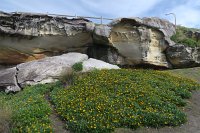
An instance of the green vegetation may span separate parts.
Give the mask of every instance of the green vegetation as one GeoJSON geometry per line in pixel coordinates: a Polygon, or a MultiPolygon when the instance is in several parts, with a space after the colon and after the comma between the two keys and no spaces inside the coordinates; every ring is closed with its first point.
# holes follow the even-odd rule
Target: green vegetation
{"type": "Polygon", "coordinates": [[[187,35],[189,31],[195,32],[193,31],[199,31],[199,29],[189,28],[188,28],[181,26],[177,26],[176,32],[177,33],[170,38],[174,41],[174,42],[183,44],[187,46],[194,47],[199,46],[200,48],[200,40],[198,41],[194,36],[190,37],[187,36],[189,35],[187,35]]]}
{"type": "Polygon", "coordinates": [[[82,62],[77,62],[79,63],[75,63],[72,67],[75,72],[78,72],[83,70],[83,66],[82,62]]]}
{"type": "Polygon", "coordinates": [[[6,104],[7,106],[9,105],[12,109],[12,113],[9,117],[13,118],[12,119],[12,132],[20,133],[25,132],[34,132],[32,133],[38,132],[42,133],[43,132],[47,133],[52,131],[51,123],[49,118],[50,112],[51,114],[51,109],[48,103],[44,98],[44,94],[50,90],[52,86],[48,85],[35,85],[37,86],[27,87],[22,91],[14,95],[7,95],[1,92],[0,95],[2,103],[6,104]]]}
{"type": "Polygon", "coordinates": [[[0,132],[4,132],[9,130],[8,127],[12,127],[11,131],[15,133],[21,132],[43,132],[48,133],[53,132],[53,129],[50,117],[49,117],[52,112],[52,108],[46,98],[46,94],[50,93],[50,98],[54,104],[57,112],[65,121],[68,129],[74,132],[110,132],[117,128],[131,128],[133,129],[144,126],[159,127],[168,125],[173,126],[180,125],[186,121],[186,115],[180,110],[186,103],[183,98],[188,98],[192,95],[190,91],[200,88],[199,84],[184,78],[172,76],[169,72],[165,72],[150,70],[134,70],[122,69],[120,70],[96,70],[92,72],[83,74],[79,73],[75,75],[71,73],[67,74],[66,79],[54,84],[44,85],[39,85],[27,87],[22,91],[16,94],[6,94],[0,91],[0,132]],[[64,88],[69,81],[74,83],[64,88]]]}
{"type": "Polygon", "coordinates": [[[174,126],[182,124],[186,121],[186,115],[178,108],[186,104],[183,98],[188,98],[192,95],[190,91],[200,87],[196,82],[179,77],[175,77],[165,72],[149,70],[127,70],[123,69],[121,70],[110,70],[96,71],[80,76],[75,77],[75,81],[74,84],[66,89],[58,88],[53,90],[51,94],[52,99],[56,107],[58,114],[62,116],[66,121],[69,129],[75,132],[110,132],[116,128],[122,127],[135,128],[142,126],[158,127],[167,125],[174,126]]]}

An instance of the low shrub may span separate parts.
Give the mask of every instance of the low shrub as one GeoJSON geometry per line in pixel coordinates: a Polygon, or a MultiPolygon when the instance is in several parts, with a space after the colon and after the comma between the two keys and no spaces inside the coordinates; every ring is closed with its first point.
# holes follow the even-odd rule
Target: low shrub
{"type": "Polygon", "coordinates": [[[200,87],[196,82],[179,77],[175,77],[165,72],[149,70],[128,70],[123,69],[119,70],[110,70],[94,71],[84,76],[75,77],[76,79],[73,85],[65,89],[58,88],[53,90],[51,94],[52,99],[57,111],[66,121],[69,129],[75,132],[110,132],[117,128],[126,127],[135,129],[141,126],[161,127],[167,125],[172,126],[176,126],[186,122],[186,115],[178,108],[185,105],[183,98],[188,98],[192,95],[190,91],[200,87]]]}
{"type": "Polygon", "coordinates": [[[66,86],[71,85],[72,85],[74,80],[74,76],[76,75],[74,71],[72,70],[68,70],[62,74],[60,78],[60,81],[66,85],[66,86]]]}
{"type": "Polygon", "coordinates": [[[82,62],[77,62],[79,63],[75,63],[72,67],[74,71],[78,72],[83,70],[83,66],[82,62]]]}

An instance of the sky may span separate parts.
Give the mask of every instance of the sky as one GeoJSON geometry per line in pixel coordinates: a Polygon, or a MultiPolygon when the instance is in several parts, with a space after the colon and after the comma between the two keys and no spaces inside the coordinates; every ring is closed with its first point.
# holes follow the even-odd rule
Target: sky
{"type": "Polygon", "coordinates": [[[200,0],[0,0],[0,11],[9,12],[29,12],[42,13],[57,14],[70,15],[87,16],[98,17],[102,16],[108,18],[131,17],[158,17],[166,19],[174,23],[174,15],[164,15],[168,13],[174,13],[176,16],[178,26],[179,25],[190,27],[200,28],[200,0]]]}

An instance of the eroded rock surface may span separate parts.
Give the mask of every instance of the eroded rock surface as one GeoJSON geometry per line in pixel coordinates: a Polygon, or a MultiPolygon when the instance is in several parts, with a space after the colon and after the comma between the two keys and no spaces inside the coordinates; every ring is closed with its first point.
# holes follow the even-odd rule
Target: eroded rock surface
{"type": "Polygon", "coordinates": [[[42,14],[18,13],[11,14],[0,12],[0,64],[16,64],[39,59],[49,56],[62,55],[60,54],[71,52],[77,52],[86,54],[93,58],[99,59],[113,64],[126,65],[152,65],[161,67],[172,68],[172,63],[167,61],[166,49],[174,45],[174,42],[169,39],[175,33],[175,29],[174,25],[166,20],[155,18],[121,18],[114,20],[108,25],[103,25],[95,24],[85,19],[80,18],[72,19],[68,19],[64,17],[55,17],[42,14]]]}
{"type": "Polygon", "coordinates": [[[83,19],[69,19],[62,17],[54,17],[45,15],[24,13],[22,14],[19,13],[11,14],[0,12],[0,64],[17,64],[37,59],[40,59],[49,56],[60,55],[64,53],[71,52],[77,52],[86,53],[88,46],[92,44],[92,40],[91,33],[86,30],[86,24],[90,21],[83,19]]]}
{"type": "MultiPolygon", "coordinates": [[[[169,39],[175,32],[174,25],[165,20],[163,20],[156,18],[146,18],[142,19],[138,18],[122,18],[113,21],[110,25],[106,26],[98,26],[98,30],[94,30],[94,42],[98,42],[98,44],[102,45],[106,45],[115,49],[115,55],[118,55],[119,59],[107,58],[108,62],[116,64],[125,65],[132,65],[147,64],[164,67],[171,67],[171,65],[167,62],[166,58],[165,51],[168,47],[175,44],[169,39]],[[98,40],[104,40],[101,42],[98,40]],[[114,59],[117,62],[113,62],[114,59]]],[[[107,52],[108,53],[107,57],[110,57],[110,52],[109,48],[107,52]]],[[[97,51],[92,52],[98,52],[98,48],[97,51]]]]}
{"type": "Polygon", "coordinates": [[[89,60],[87,54],[75,53],[67,53],[69,54],[64,54],[60,56],[48,57],[41,59],[20,64],[15,67],[6,69],[4,70],[0,70],[0,91],[5,90],[6,92],[15,91],[20,91],[24,86],[29,85],[41,84],[50,83],[58,81],[61,77],[68,73],[72,72],[72,67],[75,63],[82,62],[83,62],[83,72],[92,71],[90,70],[97,69],[119,69],[119,67],[118,66],[109,64],[105,62],[90,58],[89,60]]]}
{"type": "Polygon", "coordinates": [[[172,46],[167,49],[166,53],[169,61],[173,66],[173,67],[178,68],[182,68],[191,67],[200,66],[200,47],[193,48],[185,46],[181,44],[177,44],[177,45],[172,46]]]}

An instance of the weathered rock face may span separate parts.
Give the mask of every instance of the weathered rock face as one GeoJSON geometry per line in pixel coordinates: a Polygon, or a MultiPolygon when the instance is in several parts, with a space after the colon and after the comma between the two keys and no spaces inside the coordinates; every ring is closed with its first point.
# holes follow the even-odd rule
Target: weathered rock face
{"type": "Polygon", "coordinates": [[[63,53],[72,52],[70,51],[77,52],[86,53],[88,46],[92,44],[92,40],[91,33],[86,30],[86,24],[90,21],[83,19],[71,19],[47,16],[48,15],[34,14],[35,15],[29,14],[14,14],[0,13],[0,64],[17,64],[37,59],[43,58],[49,56],[59,55],[63,53]]]}
{"type": "Polygon", "coordinates": [[[0,71],[0,91],[3,90],[8,91],[6,92],[13,91],[19,91],[26,85],[33,85],[38,84],[51,83],[56,81],[61,78],[64,74],[72,72],[72,67],[75,63],[79,62],[83,62],[83,72],[92,71],[90,70],[97,69],[119,69],[119,67],[118,66],[109,64],[105,62],[90,58],[89,60],[87,54],[75,53],[67,53],[69,54],[64,54],[60,56],[48,57],[34,61],[32,61],[25,63],[20,64],[15,67],[6,69],[0,71]]]}
{"type": "Polygon", "coordinates": [[[171,67],[171,65],[167,62],[165,52],[167,47],[174,45],[170,38],[175,32],[174,25],[168,21],[156,18],[123,18],[115,20],[108,25],[98,25],[84,19],[70,19],[58,17],[54,17],[40,14],[31,14],[21,13],[10,14],[0,12],[0,64],[17,64],[37,59],[40,59],[49,56],[59,55],[70,52],[78,52],[87,54],[91,57],[98,59],[100,59],[113,64],[126,65],[133,65],[148,64],[163,67],[171,67]]]}
{"type": "Polygon", "coordinates": [[[200,41],[200,31],[190,31],[192,30],[188,31],[185,33],[187,37],[192,38],[194,38],[197,42],[200,41]]]}
{"type": "MultiPolygon", "coordinates": [[[[94,42],[99,42],[95,44],[106,45],[115,49],[115,54],[114,56],[108,48],[107,55],[102,56],[110,57],[111,54],[114,58],[107,58],[108,62],[116,64],[125,65],[151,64],[152,65],[164,67],[171,67],[169,63],[168,63],[166,59],[165,52],[166,48],[174,44],[170,41],[170,37],[175,33],[174,25],[166,21],[156,18],[146,18],[142,19],[138,18],[121,18],[123,19],[118,19],[114,21],[108,26],[98,26],[97,30],[94,31],[94,42]],[[117,54],[117,60],[115,56],[117,54]],[[167,29],[170,28],[171,30],[167,29]]],[[[92,50],[96,53],[97,51],[92,50]]]]}
{"type": "Polygon", "coordinates": [[[172,46],[167,49],[166,54],[169,61],[173,66],[173,67],[178,68],[192,67],[196,66],[200,66],[200,47],[193,48],[185,46],[181,44],[177,44],[177,45],[172,46]]]}

